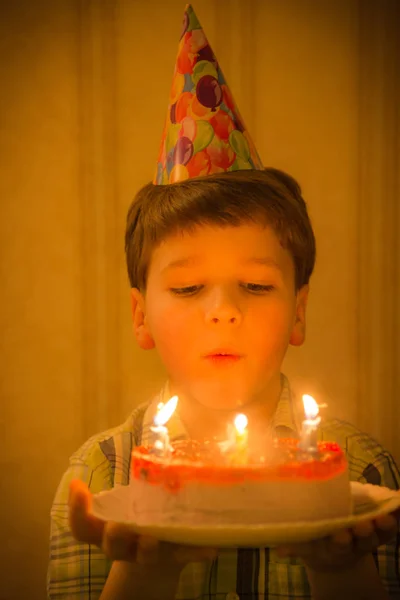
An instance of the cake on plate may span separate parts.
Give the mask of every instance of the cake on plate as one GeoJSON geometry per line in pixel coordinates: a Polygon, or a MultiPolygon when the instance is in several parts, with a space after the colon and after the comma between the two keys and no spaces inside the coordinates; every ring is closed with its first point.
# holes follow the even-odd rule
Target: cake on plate
{"type": "Polygon", "coordinates": [[[266,456],[255,457],[250,455],[243,457],[223,452],[217,443],[209,442],[180,441],[172,442],[168,455],[159,455],[154,447],[141,446],[133,449],[131,463],[131,495],[135,520],[140,525],[248,525],[322,520],[348,516],[351,512],[351,492],[346,458],[338,444],[331,442],[318,442],[318,451],[313,454],[302,452],[297,439],[276,439],[266,456]]]}

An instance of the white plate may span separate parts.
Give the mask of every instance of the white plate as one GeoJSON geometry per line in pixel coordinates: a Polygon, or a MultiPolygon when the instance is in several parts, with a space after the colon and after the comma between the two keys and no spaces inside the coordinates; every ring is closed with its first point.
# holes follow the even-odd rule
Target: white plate
{"type": "Polygon", "coordinates": [[[189,545],[216,547],[256,547],[271,546],[308,541],[326,536],[340,529],[352,527],[358,522],[392,512],[400,507],[400,493],[389,489],[374,485],[351,482],[351,487],[353,502],[353,514],[345,518],[306,522],[250,525],[191,526],[173,525],[163,525],[143,526],[137,525],[130,515],[129,496],[129,486],[118,486],[109,491],[99,493],[93,496],[92,513],[102,520],[128,523],[136,533],[150,535],[160,540],[189,545]]]}

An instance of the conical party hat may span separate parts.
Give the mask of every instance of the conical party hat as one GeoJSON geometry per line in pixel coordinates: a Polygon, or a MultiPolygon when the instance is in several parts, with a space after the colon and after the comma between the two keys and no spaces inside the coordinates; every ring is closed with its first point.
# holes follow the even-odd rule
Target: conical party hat
{"type": "Polygon", "coordinates": [[[186,5],[181,36],[170,95],[168,110],[158,157],[154,184],[168,184],[199,176],[222,172],[249,169],[263,169],[259,155],[242,119],[214,54],[191,5],[186,5]]]}

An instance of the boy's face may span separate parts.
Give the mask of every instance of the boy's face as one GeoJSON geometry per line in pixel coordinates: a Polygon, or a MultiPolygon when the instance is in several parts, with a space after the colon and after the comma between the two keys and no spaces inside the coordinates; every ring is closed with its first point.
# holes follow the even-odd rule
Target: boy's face
{"type": "Polygon", "coordinates": [[[232,409],[249,403],[276,388],[283,360],[289,344],[300,345],[304,339],[305,313],[308,290],[306,286],[296,293],[293,261],[289,252],[283,248],[272,228],[249,223],[235,227],[200,226],[192,233],[181,233],[168,238],[154,250],[149,268],[146,292],[144,296],[136,289],[132,290],[134,329],[141,348],[150,348],[155,346],[169,374],[171,390],[196,400],[203,405],[218,409],[232,409]]]}

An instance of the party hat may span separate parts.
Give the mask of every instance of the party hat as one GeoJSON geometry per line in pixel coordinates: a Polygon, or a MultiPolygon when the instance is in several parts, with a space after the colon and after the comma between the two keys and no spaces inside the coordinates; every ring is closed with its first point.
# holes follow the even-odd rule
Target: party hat
{"type": "Polygon", "coordinates": [[[162,137],[153,184],[168,184],[199,176],[222,172],[249,169],[263,170],[263,166],[254,144],[245,126],[219,65],[196,15],[191,5],[187,5],[184,12],[183,25],[170,95],[168,110],[162,137]]]}

